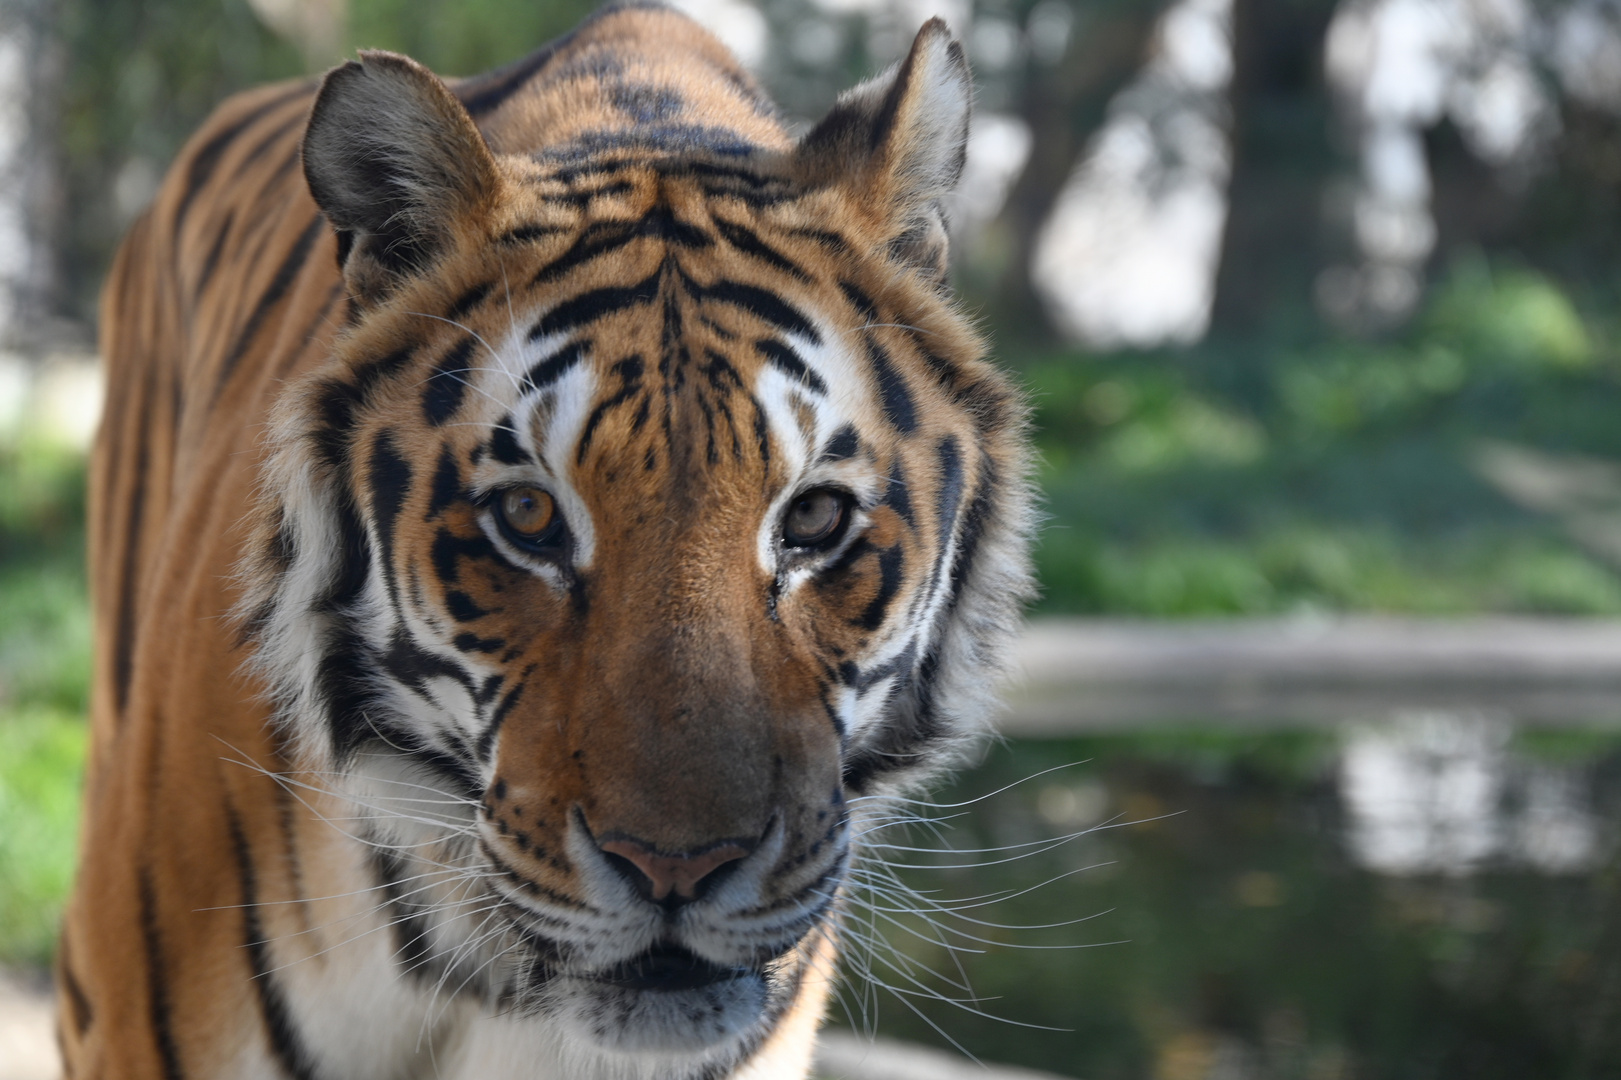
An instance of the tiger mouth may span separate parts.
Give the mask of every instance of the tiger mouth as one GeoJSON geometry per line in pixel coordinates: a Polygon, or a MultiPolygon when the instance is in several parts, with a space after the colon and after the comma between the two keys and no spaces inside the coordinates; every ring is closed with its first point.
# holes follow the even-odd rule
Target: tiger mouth
{"type": "Polygon", "coordinates": [[[760,974],[749,967],[719,965],[706,960],[683,948],[667,945],[657,945],[648,951],[594,975],[596,981],[621,989],[644,992],[674,992],[698,990],[760,974]]]}

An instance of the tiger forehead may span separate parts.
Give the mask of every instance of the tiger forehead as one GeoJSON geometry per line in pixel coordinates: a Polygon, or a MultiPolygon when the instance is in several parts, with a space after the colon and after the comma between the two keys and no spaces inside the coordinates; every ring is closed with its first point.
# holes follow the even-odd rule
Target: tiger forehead
{"type": "MultiPolygon", "coordinates": [[[[563,220],[521,220],[505,228],[481,276],[452,299],[445,320],[454,323],[483,316],[494,331],[518,337],[513,343],[526,358],[534,348],[565,350],[534,375],[555,378],[580,360],[589,359],[601,372],[626,355],[603,349],[618,342],[652,360],[700,344],[716,347],[747,371],[773,365],[821,390],[809,369],[792,356],[791,342],[821,345],[829,327],[854,327],[870,319],[875,304],[855,282],[866,275],[842,236],[830,230],[806,228],[747,206],[743,201],[707,191],[711,177],[676,175],[646,167],[607,178],[592,173],[593,194],[563,220]],[[582,343],[593,346],[589,356],[575,354],[582,343]]],[[[544,388],[531,377],[525,391],[544,388]]]]}
{"type": "Polygon", "coordinates": [[[768,236],[777,246],[797,249],[800,257],[849,257],[857,245],[836,229],[805,227],[805,220],[828,217],[828,192],[802,189],[789,177],[748,162],[670,158],[528,170],[521,188],[508,202],[505,225],[496,231],[497,251],[504,257],[529,250],[552,274],[536,277],[536,284],[558,279],[561,271],[612,248],[597,246],[608,240],[645,238],[691,252],[715,248],[722,257],[764,259],[763,266],[805,281],[807,268],[779,252],[771,259],[761,243],[768,236]],[[572,256],[569,262],[554,264],[559,256],[572,256]]]}

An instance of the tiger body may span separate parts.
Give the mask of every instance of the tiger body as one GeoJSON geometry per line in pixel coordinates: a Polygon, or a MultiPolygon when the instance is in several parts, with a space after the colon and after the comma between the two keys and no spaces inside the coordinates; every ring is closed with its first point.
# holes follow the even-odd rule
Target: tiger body
{"type": "Polygon", "coordinates": [[[935,22],[896,69],[847,95],[812,133],[795,142],[749,77],[709,34],[669,9],[610,9],[524,62],[448,86],[404,58],[372,53],[316,82],[262,88],[225,103],[188,146],[116,259],[102,305],[109,402],[92,466],[91,568],[98,650],[81,865],[59,952],[60,1034],[70,1078],[663,1078],[804,1076],[833,975],[840,899],[861,831],[889,794],[937,769],[980,723],[1029,582],[1022,407],[944,292],[940,203],[960,169],[970,87],[959,48],[935,22]]]}

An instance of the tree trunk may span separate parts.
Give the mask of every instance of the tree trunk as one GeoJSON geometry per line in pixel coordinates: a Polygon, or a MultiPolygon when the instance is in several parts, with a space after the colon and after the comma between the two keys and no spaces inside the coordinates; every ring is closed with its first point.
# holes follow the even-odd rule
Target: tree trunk
{"type": "Polygon", "coordinates": [[[1029,160],[1011,189],[994,229],[1006,239],[1006,263],[991,300],[994,317],[1009,338],[1052,338],[1053,330],[1031,280],[1030,268],[1035,245],[1060,193],[1091,136],[1102,123],[1111,100],[1139,71],[1161,10],[1158,4],[1128,0],[1089,8],[1087,18],[1078,21],[1071,44],[1057,66],[1033,71],[1017,97],[1016,112],[1029,126],[1033,137],[1029,160]]]}
{"type": "Polygon", "coordinates": [[[1324,39],[1336,6],[1334,0],[1234,0],[1234,78],[1229,93],[1233,117],[1231,143],[1233,161],[1226,224],[1211,323],[1213,336],[1244,336],[1313,319],[1313,284],[1324,263],[1325,239],[1324,202],[1330,182],[1354,160],[1333,147],[1334,111],[1323,69],[1324,39]]]}

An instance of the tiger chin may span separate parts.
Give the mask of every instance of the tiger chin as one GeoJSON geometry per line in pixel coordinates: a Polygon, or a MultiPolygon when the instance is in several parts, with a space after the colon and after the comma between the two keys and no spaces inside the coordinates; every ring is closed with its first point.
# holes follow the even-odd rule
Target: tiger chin
{"type": "Polygon", "coordinates": [[[895,67],[843,95],[822,120],[795,138],[754,81],[711,35],[669,8],[607,8],[560,41],[492,74],[446,82],[405,57],[368,51],[316,82],[271,86],[230,99],[193,138],[121,249],[102,300],[109,401],[92,462],[91,561],[97,652],[82,858],[57,960],[64,1062],[71,1078],[803,1078],[835,973],[841,916],[865,831],[890,820],[893,796],[953,763],[983,727],[1030,582],[1026,553],[1031,517],[1024,405],[949,294],[945,208],[963,167],[973,86],[961,47],[936,19],[895,67]]]}

